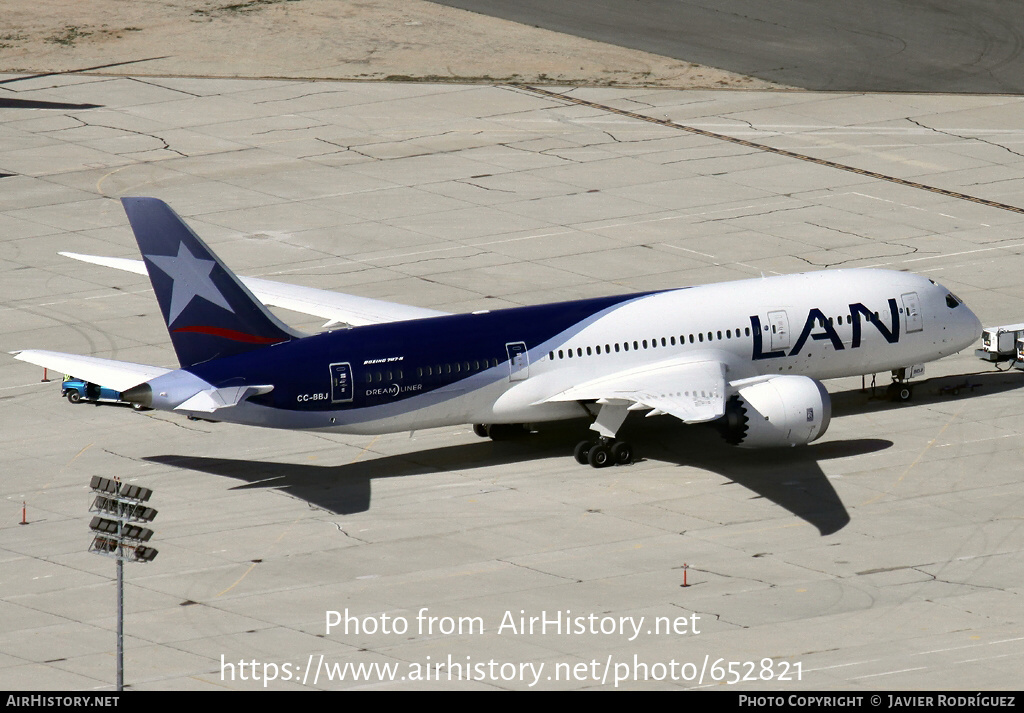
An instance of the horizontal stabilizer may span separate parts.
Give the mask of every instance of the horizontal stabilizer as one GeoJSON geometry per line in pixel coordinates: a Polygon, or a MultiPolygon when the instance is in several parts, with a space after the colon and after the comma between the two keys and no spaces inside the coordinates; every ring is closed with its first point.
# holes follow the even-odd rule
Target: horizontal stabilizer
{"type": "Polygon", "coordinates": [[[160,367],[121,361],[42,350],[24,350],[13,353],[15,358],[30,363],[122,392],[167,373],[173,370],[160,367]]]}
{"type": "MultiPolygon", "coordinates": [[[[358,326],[443,316],[446,312],[304,286],[290,284],[260,278],[237,276],[240,280],[263,305],[277,307],[315,316],[328,320],[324,327],[343,324],[358,326]]],[[[89,255],[60,251],[60,255],[84,262],[117,269],[141,275],[148,275],[145,263],[140,260],[89,255]]]]}
{"type": "Polygon", "coordinates": [[[217,388],[201,391],[177,406],[175,410],[211,413],[219,409],[233,407],[243,400],[252,396],[268,393],[273,390],[274,385],[257,385],[253,386],[238,386],[217,388]]]}

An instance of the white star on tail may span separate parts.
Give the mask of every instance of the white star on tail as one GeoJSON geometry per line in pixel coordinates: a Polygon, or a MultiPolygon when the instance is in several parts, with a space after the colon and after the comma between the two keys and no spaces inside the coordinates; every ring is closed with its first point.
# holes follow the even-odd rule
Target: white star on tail
{"type": "Polygon", "coordinates": [[[196,295],[233,313],[234,311],[209,277],[216,262],[196,258],[183,243],[180,243],[177,256],[159,255],[144,255],[148,259],[173,280],[172,293],[167,324],[172,324],[196,295]]]}

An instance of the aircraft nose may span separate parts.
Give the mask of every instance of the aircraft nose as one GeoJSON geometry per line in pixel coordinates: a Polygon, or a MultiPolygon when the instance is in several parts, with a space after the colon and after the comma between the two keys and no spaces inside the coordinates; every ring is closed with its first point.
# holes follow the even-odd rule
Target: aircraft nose
{"type": "Polygon", "coordinates": [[[978,317],[965,305],[960,305],[964,310],[960,322],[961,322],[959,330],[965,348],[981,339],[983,328],[982,324],[978,317]]]}

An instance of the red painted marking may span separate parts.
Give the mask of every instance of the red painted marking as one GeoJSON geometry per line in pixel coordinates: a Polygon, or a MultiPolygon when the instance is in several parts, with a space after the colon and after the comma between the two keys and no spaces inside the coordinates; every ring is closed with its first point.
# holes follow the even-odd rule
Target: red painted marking
{"type": "Polygon", "coordinates": [[[241,342],[259,344],[273,344],[285,341],[285,339],[273,337],[262,337],[245,333],[230,329],[205,326],[192,326],[174,329],[173,332],[186,332],[207,334],[241,342]]]}

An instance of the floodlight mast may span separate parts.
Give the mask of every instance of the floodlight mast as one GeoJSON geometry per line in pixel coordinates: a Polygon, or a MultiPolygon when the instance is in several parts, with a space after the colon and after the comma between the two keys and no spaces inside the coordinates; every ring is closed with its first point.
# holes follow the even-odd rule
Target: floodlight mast
{"type": "Polygon", "coordinates": [[[90,488],[96,495],[89,512],[98,513],[92,520],[89,527],[95,535],[88,551],[116,558],[117,573],[117,691],[123,691],[123,565],[125,561],[151,562],[157,554],[157,549],[141,544],[148,542],[154,534],[152,530],[132,523],[149,522],[155,518],[157,511],[143,504],[152,496],[152,490],[138,486],[122,484],[118,478],[109,479],[94,475],[90,482],[90,488]]]}

